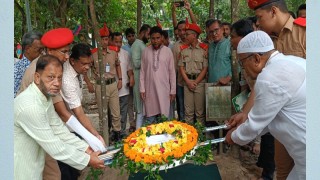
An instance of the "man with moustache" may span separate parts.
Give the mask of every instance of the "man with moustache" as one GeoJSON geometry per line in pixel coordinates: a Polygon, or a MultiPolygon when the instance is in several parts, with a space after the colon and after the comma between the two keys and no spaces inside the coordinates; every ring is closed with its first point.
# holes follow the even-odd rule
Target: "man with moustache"
{"type": "Polygon", "coordinates": [[[151,45],[145,48],[142,55],[140,75],[140,89],[141,99],[144,101],[145,115],[148,123],[153,123],[156,121],[156,117],[163,115],[169,118],[170,106],[171,102],[175,99],[176,87],[176,79],[173,55],[170,48],[164,45],[163,46],[162,32],[161,28],[157,26],[153,26],[150,31],[151,45]]]}
{"type": "Polygon", "coordinates": [[[140,78],[140,73],[141,63],[142,53],[145,48],[150,36],[150,29],[151,27],[147,24],[145,24],[140,28],[138,37],[132,45],[131,47],[132,53],[132,58],[134,74],[134,80],[135,82],[133,90],[134,96],[134,104],[136,112],[136,127],[137,129],[141,127],[143,123],[144,114],[143,113],[143,105],[141,101],[139,86],[140,78]]]}
{"type": "MultiPolygon", "coordinates": [[[[87,118],[78,119],[73,115],[70,112],[66,107],[64,101],[60,94],[55,95],[52,99],[55,109],[63,122],[66,122],[66,125],[86,140],[86,141],[95,152],[99,150],[103,153],[106,149],[103,139],[88,120],[87,118]]],[[[58,29],[53,29],[47,32],[42,36],[41,41],[45,48],[46,54],[54,56],[58,58],[61,63],[65,63],[70,57],[70,45],[73,41],[73,35],[71,30],[67,28],[56,28],[58,29]]],[[[57,161],[48,155],[46,157],[44,170],[43,171],[43,180],[51,180],[55,179],[60,180],[62,176],[61,175],[57,161]]],[[[23,91],[33,82],[37,61],[37,59],[35,59],[26,70],[21,82],[19,93],[23,91]]]]}
{"type": "Polygon", "coordinates": [[[41,54],[43,52],[44,48],[40,41],[42,36],[42,33],[34,31],[31,31],[27,33],[22,37],[22,46],[23,56],[21,60],[14,64],[14,97],[16,97],[16,95],[20,87],[21,81],[26,70],[34,59],[38,58],[41,54]]]}
{"type": "Polygon", "coordinates": [[[14,163],[14,176],[16,180],[25,179],[29,179],[38,180],[43,179],[42,175],[45,159],[45,153],[47,153],[55,159],[62,161],[77,169],[81,170],[85,168],[88,164],[95,168],[104,168],[104,162],[98,158],[99,151],[93,153],[91,148],[83,141],[70,132],[60,119],[55,110],[52,101],[52,97],[58,95],[61,87],[63,71],[62,65],[57,58],[51,55],[46,55],[39,58],[37,62],[34,77],[34,82],[14,100],[14,163]]]}

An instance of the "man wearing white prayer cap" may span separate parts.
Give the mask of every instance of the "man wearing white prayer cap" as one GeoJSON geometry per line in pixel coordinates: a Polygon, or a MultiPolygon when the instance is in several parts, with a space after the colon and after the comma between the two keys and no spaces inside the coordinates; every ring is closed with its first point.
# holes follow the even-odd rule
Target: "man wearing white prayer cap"
{"type": "Polygon", "coordinates": [[[287,179],[294,180],[296,179],[301,180],[306,180],[306,60],[299,57],[293,56],[287,56],[274,49],[273,43],[269,35],[262,31],[254,31],[243,38],[239,43],[237,49],[238,60],[240,65],[243,66],[246,72],[252,79],[256,79],[255,88],[255,96],[254,105],[247,116],[247,120],[240,125],[232,121],[228,123],[230,129],[226,137],[227,143],[231,144],[235,143],[241,145],[245,145],[257,137],[269,132],[284,145],[290,155],[294,160],[294,166],[287,179]]]}

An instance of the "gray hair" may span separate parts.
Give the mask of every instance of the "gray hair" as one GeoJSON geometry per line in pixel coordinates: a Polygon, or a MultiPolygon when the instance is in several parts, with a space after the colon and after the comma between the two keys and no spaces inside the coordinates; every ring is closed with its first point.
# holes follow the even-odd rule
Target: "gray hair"
{"type": "Polygon", "coordinates": [[[22,49],[23,53],[24,51],[26,47],[26,46],[31,45],[34,41],[35,40],[41,40],[41,38],[43,34],[39,32],[35,31],[31,31],[27,32],[27,33],[23,35],[22,40],[22,49]]]}

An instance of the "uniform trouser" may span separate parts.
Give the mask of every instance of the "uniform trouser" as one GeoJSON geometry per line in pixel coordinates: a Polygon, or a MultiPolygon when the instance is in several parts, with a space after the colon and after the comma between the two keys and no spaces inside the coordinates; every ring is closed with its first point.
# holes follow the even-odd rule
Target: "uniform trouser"
{"type": "Polygon", "coordinates": [[[277,180],[286,180],[288,176],[294,165],[294,162],[290,155],[288,153],[286,149],[279,141],[275,139],[275,162],[277,170],[277,175],[276,173],[277,180]]]}
{"type": "Polygon", "coordinates": [[[134,113],[133,98],[133,89],[131,86],[129,89],[130,93],[128,97],[128,112],[130,127],[136,127],[136,122],[134,117],[134,113]]]}
{"type": "MultiPolygon", "coordinates": [[[[107,85],[106,86],[106,95],[105,99],[107,107],[103,107],[107,109],[107,112],[110,109],[110,113],[112,118],[112,125],[113,131],[117,131],[117,132],[121,130],[120,111],[119,98],[118,93],[117,84],[115,81],[114,83],[107,85]]],[[[99,107],[99,103],[100,103],[100,106],[102,106],[102,103],[98,101],[99,101],[98,97],[101,97],[101,86],[99,85],[98,84],[96,89],[97,97],[97,101],[99,107]]],[[[105,113],[107,114],[109,113],[105,113]]],[[[106,139],[105,140],[106,142],[106,139]]]]}
{"type": "Polygon", "coordinates": [[[176,102],[178,118],[180,121],[185,119],[185,115],[184,100],[184,87],[177,84],[176,97],[176,102]]]}
{"type": "Polygon", "coordinates": [[[204,126],[205,118],[205,92],[204,83],[199,83],[196,87],[194,91],[190,91],[188,87],[186,86],[184,86],[184,100],[185,114],[185,118],[186,122],[190,124],[194,124],[194,115],[196,116],[196,120],[203,124],[204,126]]]}
{"type": "Polygon", "coordinates": [[[43,172],[43,180],[61,180],[61,174],[57,161],[50,156],[50,155],[46,153],[45,162],[45,164],[43,172]]]}
{"type": "Polygon", "coordinates": [[[120,105],[121,121],[121,132],[124,133],[126,129],[127,120],[128,106],[128,101],[129,95],[124,95],[126,96],[119,97],[120,105]]]}

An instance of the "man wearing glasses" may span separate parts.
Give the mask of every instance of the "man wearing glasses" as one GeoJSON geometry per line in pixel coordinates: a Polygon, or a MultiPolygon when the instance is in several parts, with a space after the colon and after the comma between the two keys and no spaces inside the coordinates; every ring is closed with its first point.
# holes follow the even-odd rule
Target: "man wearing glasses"
{"type": "Polygon", "coordinates": [[[256,137],[269,132],[281,143],[282,143],[294,161],[294,166],[286,179],[306,179],[306,87],[306,64],[305,59],[294,56],[286,56],[275,49],[272,41],[268,34],[262,31],[256,31],[249,34],[240,41],[236,51],[239,58],[239,64],[244,67],[245,71],[251,78],[256,80],[254,89],[255,91],[254,105],[246,117],[246,121],[240,125],[237,121],[231,120],[228,124],[230,129],[226,137],[226,141],[230,144],[236,143],[240,145],[244,145],[251,141],[256,137]]]}
{"type": "MultiPolygon", "coordinates": [[[[86,140],[87,142],[94,151],[100,150],[101,152],[105,152],[105,147],[103,139],[94,128],[89,120],[84,118],[78,120],[77,118],[70,113],[66,107],[64,102],[60,94],[52,98],[55,109],[59,115],[62,120],[73,130],[86,140]]],[[[43,35],[41,39],[41,43],[46,47],[46,54],[52,55],[58,58],[61,63],[65,63],[70,57],[70,45],[73,41],[73,35],[71,30],[67,28],[57,28],[49,31],[43,35]]],[[[43,173],[43,179],[55,179],[60,180],[64,175],[60,172],[57,161],[48,155],[46,157],[45,165],[43,173]]],[[[23,76],[19,93],[23,91],[33,82],[34,78],[35,69],[36,69],[37,60],[34,60],[26,70],[24,76],[23,76]]]]}
{"type": "Polygon", "coordinates": [[[227,85],[230,81],[232,79],[231,56],[231,49],[230,40],[225,38],[223,35],[223,28],[222,24],[220,20],[211,20],[209,26],[208,31],[213,41],[209,46],[208,67],[208,83],[217,83],[217,85],[227,85]]]}
{"type": "Polygon", "coordinates": [[[20,87],[20,84],[26,69],[28,68],[32,61],[39,57],[43,51],[45,49],[44,48],[40,41],[42,36],[42,33],[34,31],[31,31],[27,33],[22,37],[22,42],[23,56],[21,60],[14,64],[14,97],[16,97],[16,95],[20,87]]]}

